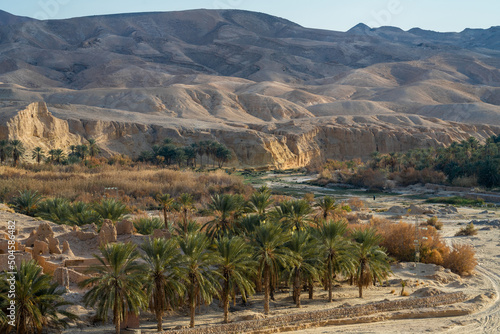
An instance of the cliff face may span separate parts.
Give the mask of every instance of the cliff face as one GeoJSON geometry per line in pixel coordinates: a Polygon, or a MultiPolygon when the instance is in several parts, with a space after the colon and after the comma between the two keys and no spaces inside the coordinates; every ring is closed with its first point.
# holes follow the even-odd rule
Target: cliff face
{"type": "Polygon", "coordinates": [[[47,150],[54,148],[67,149],[71,145],[78,145],[90,138],[96,139],[104,154],[108,156],[117,153],[123,153],[135,157],[144,150],[168,137],[181,144],[189,144],[195,141],[210,139],[216,139],[230,148],[235,156],[231,164],[235,166],[244,166],[278,168],[284,169],[302,167],[319,160],[338,159],[367,158],[374,150],[383,153],[405,151],[417,147],[437,147],[447,145],[454,141],[466,139],[470,136],[483,140],[492,135],[500,133],[500,128],[483,125],[476,126],[448,122],[414,116],[383,116],[357,117],[347,116],[304,119],[268,124],[254,124],[246,127],[230,125],[205,129],[195,128],[180,128],[174,124],[168,125],[149,124],[111,120],[61,119],[53,115],[42,101],[13,112],[0,128],[2,134],[7,134],[6,138],[22,140],[29,152],[32,148],[39,146],[47,150]]]}

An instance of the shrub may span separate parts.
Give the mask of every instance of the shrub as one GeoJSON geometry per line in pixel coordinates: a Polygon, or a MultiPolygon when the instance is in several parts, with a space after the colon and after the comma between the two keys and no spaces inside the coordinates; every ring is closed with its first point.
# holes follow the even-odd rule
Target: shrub
{"type": "Polygon", "coordinates": [[[474,248],[470,245],[462,244],[453,244],[451,250],[444,260],[444,267],[449,268],[453,272],[458,274],[462,276],[471,275],[477,263],[475,256],[474,248]]]}
{"type": "Polygon", "coordinates": [[[425,225],[430,226],[432,226],[438,230],[441,230],[443,226],[443,222],[439,221],[437,217],[435,216],[430,218],[426,221],[425,225]]]}
{"type": "Polygon", "coordinates": [[[461,228],[455,235],[456,236],[472,236],[477,234],[478,232],[478,231],[475,227],[472,222],[466,226],[461,228]]]}
{"type": "Polygon", "coordinates": [[[451,196],[453,197],[436,197],[427,199],[426,202],[431,203],[438,203],[454,205],[471,206],[482,206],[486,203],[485,202],[484,200],[479,198],[477,199],[469,199],[461,197],[455,196],[451,196]]]}
{"type": "Polygon", "coordinates": [[[60,198],[49,199],[44,201],[40,203],[37,209],[36,216],[41,218],[47,220],[51,221],[57,224],[67,224],[71,214],[70,209],[69,201],[66,199],[58,197],[60,198]]]}
{"type": "Polygon", "coordinates": [[[113,221],[117,221],[121,219],[128,211],[128,210],[125,204],[118,200],[112,199],[105,199],[100,202],[94,205],[94,210],[104,219],[109,219],[113,221]]]}
{"type": "Polygon", "coordinates": [[[355,211],[360,210],[365,207],[365,203],[358,197],[353,197],[348,200],[348,204],[351,209],[355,211]]]}
{"type": "Polygon", "coordinates": [[[134,227],[136,228],[137,232],[143,235],[149,235],[153,234],[154,230],[157,229],[162,229],[164,228],[164,224],[159,217],[155,217],[151,218],[147,217],[140,217],[142,218],[138,218],[133,221],[134,227]]]}
{"type": "Polygon", "coordinates": [[[35,213],[41,200],[42,200],[42,196],[35,190],[25,190],[18,192],[18,196],[13,199],[11,203],[14,207],[16,211],[26,215],[33,216],[35,213]]]}
{"type": "Polygon", "coordinates": [[[348,182],[356,186],[369,188],[371,190],[382,190],[386,188],[386,178],[383,172],[378,170],[374,170],[370,168],[362,170],[359,170],[349,178],[348,182]]]}
{"type": "MultiPolygon", "coordinates": [[[[387,249],[388,253],[399,261],[409,262],[415,260],[415,226],[403,222],[394,224],[388,223],[377,226],[377,229],[384,239],[381,245],[387,249]]],[[[429,226],[426,230],[419,230],[420,244],[420,255],[422,263],[433,263],[441,266],[443,259],[447,255],[449,251],[446,245],[441,238],[438,231],[433,227],[429,226]]]]}

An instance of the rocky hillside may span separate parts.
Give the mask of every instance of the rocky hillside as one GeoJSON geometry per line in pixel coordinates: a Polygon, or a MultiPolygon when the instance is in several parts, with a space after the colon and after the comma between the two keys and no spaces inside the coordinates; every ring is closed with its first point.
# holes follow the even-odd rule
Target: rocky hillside
{"type": "Polygon", "coordinates": [[[360,24],[347,32],[338,32],[308,29],[286,20],[259,13],[228,10],[217,11],[198,10],[181,12],[128,14],[45,21],[22,18],[0,11],[0,137],[21,138],[31,145],[42,142],[47,148],[80,142],[85,138],[96,138],[107,153],[120,152],[134,156],[169,135],[181,144],[201,139],[218,139],[235,152],[234,165],[289,167],[303,166],[315,159],[365,157],[374,151],[386,152],[445,145],[472,135],[480,139],[500,132],[500,26],[484,30],[466,30],[460,33],[439,33],[417,29],[406,31],[391,27],[372,29],[360,24]]]}

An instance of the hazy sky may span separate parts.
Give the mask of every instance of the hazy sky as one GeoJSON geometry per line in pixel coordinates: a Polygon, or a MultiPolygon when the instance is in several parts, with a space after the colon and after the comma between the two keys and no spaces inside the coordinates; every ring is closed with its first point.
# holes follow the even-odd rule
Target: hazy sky
{"type": "Polygon", "coordinates": [[[281,1],[271,0],[183,0],[179,1],[167,0],[11,0],[0,3],[0,9],[4,10],[13,14],[41,19],[54,19],[103,14],[112,14],[128,12],[167,11],[203,8],[220,9],[241,9],[262,12],[288,19],[307,27],[344,31],[361,22],[373,27],[387,25],[396,26],[406,30],[415,27],[431,30],[442,31],[461,31],[466,28],[485,28],[500,25],[500,0],[343,0],[308,0],[304,1],[294,0],[281,1]]]}

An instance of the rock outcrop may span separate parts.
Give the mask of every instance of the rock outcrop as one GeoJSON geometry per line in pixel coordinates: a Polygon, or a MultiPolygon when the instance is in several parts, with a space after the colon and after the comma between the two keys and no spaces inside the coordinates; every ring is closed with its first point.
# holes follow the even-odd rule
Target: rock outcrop
{"type": "Polygon", "coordinates": [[[5,123],[5,132],[10,139],[19,138],[24,142],[27,149],[44,145],[48,148],[62,147],[83,142],[85,138],[96,138],[106,154],[123,153],[136,157],[141,151],[149,149],[153,144],[168,137],[179,143],[187,145],[195,141],[210,139],[216,139],[230,148],[235,156],[231,164],[235,166],[267,167],[284,169],[302,167],[319,160],[336,159],[368,158],[374,151],[384,153],[406,151],[416,147],[441,147],[473,136],[482,141],[489,137],[500,133],[500,127],[485,125],[468,125],[415,116],[410,117],[405,115],[355,117],[347,116],[307,118],[269,124],[248,124],[244,126],[238,126],[234,124],[210,124],[180,120],[175,123],[159,125],[128,121],[127,112],[119,116],[116,121],[75,119],[71,118],[67,120],[60,119],[51,114],[44,103],[34,103],[21,110],[5,123]]]}
{"type": "Polygon", "coordinates": [[[113,243],[117,241],[117,231],[115,226],[112,221],[108,220],[105,220],[100,230],[99,235],[99,243],[101,246],[109,243],[113,243]]]}

